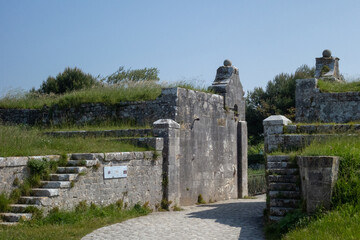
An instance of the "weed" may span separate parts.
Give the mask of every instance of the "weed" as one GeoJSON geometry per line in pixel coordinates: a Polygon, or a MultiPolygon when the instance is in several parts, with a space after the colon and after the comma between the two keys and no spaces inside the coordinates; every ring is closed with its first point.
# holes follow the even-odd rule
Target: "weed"
{"type": "Polygon", "coordinates": [[[58,162],[58,166],[64,167],[67,166],[68,162],[68,156],[65,154],[61,154],[58,162]]]}
{"type": "Polygon", "coordinates": [[[83,200],[82,202],[81,200],[75,208],[75,211],[78,212],[85,212],[87,209],[88,208],[86,200],[83,200]]]}
{"type": "Polygon", "coordinates": [[[39,219],[43,217],[43,211],[37,207],[33,206],[29,206],[25,208],[24,212],[27,213],[32,213],[32,219],[39,219]]]}
{"type": "Polygon", "coordinates": [[[15,178],[13,182],[14,187],[15,186],[19,186],[21,183],[18,177],[15,177],[15,178]]]}
{"type": "Polygon", "coordinates": [[[96,170],[100,169],[101,166],[100,162],[97,162],[96,164],[92,166],[94,171],[98,171],[96,170]]]}
{"type": "Polygon", "coordinates": [[[175,204],[172,208],[173,211],[180,211],[185,210],[175,204]]]}
{"type": "Polygon", "coordinates": [[[86,161],[85,160],[81,160],[79,164],[81,166],[86,166],[86,161]]]}
{"type": "Polygon", "coordinates": [[[9,205],[11,203],[11,199],[7,197],[5,193],[1,193],[0,196],[0,212],[7,212],[9,209],[10,208],[9,205]]]}
{"type": "Polygon", "coordinates": [[[162,199],[160,206],[161,206],[161,210],[164,210],[169,211],[169,207],[172,203],[172,201],[169,201],[165,199],[162,199]]]}
{"type": "Polygon", "coordinates": [[[115,205],[121,210],[123,208],[124,204],[124,203],[123,199],[120,199],[116,201],[115,205]]]}
{"type": "Polygon", "coordinates": [[[201,194],[199,194],[198,197],[197,204],[206,204],[206,203],[201,194]]]}
{"type": "Polygon", "coordinates": [[[75,181],[73,179],[70,183],[70,188],[73,188],[75,185],[75,181]]]}

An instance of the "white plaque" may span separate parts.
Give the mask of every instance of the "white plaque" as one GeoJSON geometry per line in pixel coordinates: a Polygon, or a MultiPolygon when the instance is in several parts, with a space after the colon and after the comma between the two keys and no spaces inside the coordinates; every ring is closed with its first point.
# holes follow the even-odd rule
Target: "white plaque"
{"type": "Polygon", "coordinates": [[[122,178],[126,178],[127,176],[127,166],[110,166],[108,167],[104,167],[104,179],[122,178]]]}

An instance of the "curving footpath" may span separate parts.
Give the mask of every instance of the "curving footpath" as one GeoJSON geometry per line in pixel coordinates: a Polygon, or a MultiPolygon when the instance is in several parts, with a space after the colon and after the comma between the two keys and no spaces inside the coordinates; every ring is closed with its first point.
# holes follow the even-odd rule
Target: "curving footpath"
{"type": "Polygon", "coordinates": [[[196,239],[204,239],[208,240],[215,239],[228,239],[226,240],[237,239],[264,239],[263,230],[263,210],[265,207],[265,195],[261,195],[254,199],[237,199],[224,201],[211,204],[195,206],[183,207],[184,211],[174,212],[156,212],[146,216],[132,219],[123,222],[98,229],[82,238],[84,240],[139,239],[154,239],[158,240],[167,239],[175,240],[196,239]]]}

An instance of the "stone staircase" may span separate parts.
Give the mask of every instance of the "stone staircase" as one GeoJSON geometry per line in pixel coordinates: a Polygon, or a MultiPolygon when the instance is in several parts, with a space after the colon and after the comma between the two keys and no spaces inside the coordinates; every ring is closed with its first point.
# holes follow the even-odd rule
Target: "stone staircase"
{"type": "Polygon", "coordinates": [[[301,194],[300,181],[299,170],[297,164],[291,162],[290,156],[280,155],[276,156],[272,155],[267,155],[268,192],[268,196],[269,220],[276,221],[280,220],[285,214],[299,208],[301,201],[301,194]]]}
{"type": "Polygon", "coordinates": [[[73,186],[75,182],[81,175],[86,173],[89,167],[97,164],[97,160],[89,160],[85,159],[90,155],[88,154],[72,154],[68,162],[66,167],[58,167],[56,173],[50,175],[49,181],[41,181],[41,186],[37,188],[31,188],[31,196],[21,196],[16,204],[11,204],[10,207],[11,208],[10,212],[4,213],[0,213],[2,221],[0,224],[5,225],[11,225],[16,223],[22,220],[28,220],[32,218],[32,213],[28,213],[30,208],[36,208],[41,209],[45,205],[46,201],[50,198],[58,197],[60,193],[60,189],[69,189],[73,186]]]}

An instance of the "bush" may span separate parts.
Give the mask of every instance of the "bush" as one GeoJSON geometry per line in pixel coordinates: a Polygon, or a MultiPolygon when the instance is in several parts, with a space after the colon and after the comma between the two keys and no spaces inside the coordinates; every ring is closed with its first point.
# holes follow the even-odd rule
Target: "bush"
{"type": "Polygon", "coordinates": [[[63,73],[59,73],[56,78],[49,76],[46,81],[43,82],[39,90],[40,93],[44,93],[48,94],[52,93],[59,94],[63,94],[63,93],[86,88],[89,88],[97,84],[97,80],[91,74],[86,74],[81,70],[77,68],[72,68],[66,67],[63,73]]]}

